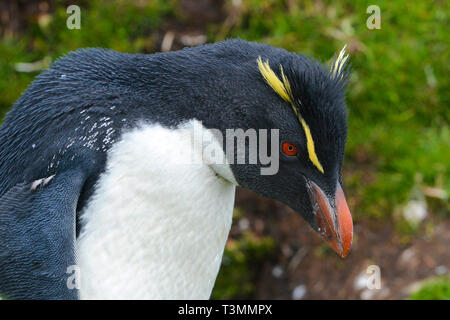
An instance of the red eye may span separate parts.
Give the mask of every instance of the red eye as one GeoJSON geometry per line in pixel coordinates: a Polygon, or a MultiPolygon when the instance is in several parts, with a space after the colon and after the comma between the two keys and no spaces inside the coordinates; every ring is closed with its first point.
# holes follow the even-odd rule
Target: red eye
{"type": "Polygon", "coordinates": [[[283,153],[289,156],[293,156],[297,155],[298,150],[296,146],[293,144],[288,142],[284,142],[282,145],[282,149],[283,153]]]}

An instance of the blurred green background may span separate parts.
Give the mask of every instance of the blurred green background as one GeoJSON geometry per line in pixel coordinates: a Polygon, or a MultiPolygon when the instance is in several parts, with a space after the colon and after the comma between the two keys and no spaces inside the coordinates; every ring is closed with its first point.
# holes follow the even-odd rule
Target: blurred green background
{"type": "Polygon", "coordinates": [[[145,52],[168,51],[234,37],[265,43],[313,56],[326,63],[347,43],[353,69],[347,96],[349,112],[349,135],[344,166],[344,186],[355,222],[355,245],[352,253],[345,261],[336,257],[296,215],[279,203],[261,198],[247,191],[238,190],[234,223],[213,297],[217,299],[225,298],[310,299],[332,298],[375,299],[411,298],[418,299],[449,299],[450,237],[449,174],[450,148],[450,61],[449,52],[450,32],[449,1],[373,1],[215,0],[49,1],[8,1],[0,0],[0,118],[4,115],[41,69],[65,53],[83,47],[107,47],[123,52],[145,52]],[[380,265],[382,289],[369,291],[364,285],[367,265],[380,265]],[[71,3],[81,7],[81,29],[68,30],[66,9],[71,3]],[[378,5],[381,11],[381,28],[370,30],[365,23],[370,15],[365,11],[369,5],[378,5]]]}

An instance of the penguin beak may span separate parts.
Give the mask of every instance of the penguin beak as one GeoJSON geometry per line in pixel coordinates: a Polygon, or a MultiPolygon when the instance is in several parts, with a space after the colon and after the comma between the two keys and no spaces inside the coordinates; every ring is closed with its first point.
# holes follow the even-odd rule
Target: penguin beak
{"type": "Polygon", "coordinates": [[[339,256],[343,258],[348,255],[351,247],[353,235],[353,227],[352,218],[341,186],[339,182],[337,183],[335,195],[333,196],[326,196],[324,192],[313,181],[307,181],[307,187],[313,209],[317,230],[321,236],[334,250],[339,256]]]}

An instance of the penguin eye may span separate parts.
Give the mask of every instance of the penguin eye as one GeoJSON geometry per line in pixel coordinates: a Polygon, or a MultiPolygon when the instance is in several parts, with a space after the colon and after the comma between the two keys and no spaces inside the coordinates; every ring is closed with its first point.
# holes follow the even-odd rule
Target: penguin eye
{"type": "Polygon", "coordinates": [[[298,152],[298,147],[293,144],[288,142],[284,142],[282,145],[282,151],[285,155],[290,156],[296,156],[298,152]]]}

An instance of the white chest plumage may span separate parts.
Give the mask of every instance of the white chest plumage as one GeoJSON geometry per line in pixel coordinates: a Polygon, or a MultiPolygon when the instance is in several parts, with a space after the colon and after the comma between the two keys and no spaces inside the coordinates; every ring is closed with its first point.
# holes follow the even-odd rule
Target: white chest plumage
{"type": "MultiPolygon", "coordinates": [[[[82,214],[83,228],[77,242],[77,262],[80,268],[81,280],[80,295],[82,299],[209,299],[221,262],[224,248],[231,225],[235,189],[235,185],[221,177],[209,166],[201,162],[191,164],[191,136],[189,130],[169,129],[156,125],[144,125],[125,134],[109,151],[106,171],[99,179],[94,194],[82,214]]],[[[233,177],[230,168],[226,175],[233,177]]],[[[201,156],[194,153],[194,157],[201,156]]]]}

